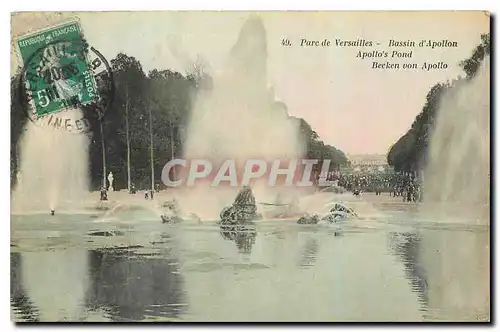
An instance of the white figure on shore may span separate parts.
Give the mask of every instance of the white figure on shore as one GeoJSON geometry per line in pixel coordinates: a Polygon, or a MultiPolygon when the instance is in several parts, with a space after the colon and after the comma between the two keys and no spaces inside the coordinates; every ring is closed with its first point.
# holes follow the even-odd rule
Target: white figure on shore
{"type": "Polygon", "coordinates": [[[21,180],[21,174],[19,170],[16,174],[17,184],[18,188],[20,186],[21,180]]]}
{"type": "Polygon", "coordinates": [[[109,184],[108,191],[114,191],[113,182],[114,178],[112,172],[110,172],[108,176],[108,177],[109,184]]]}

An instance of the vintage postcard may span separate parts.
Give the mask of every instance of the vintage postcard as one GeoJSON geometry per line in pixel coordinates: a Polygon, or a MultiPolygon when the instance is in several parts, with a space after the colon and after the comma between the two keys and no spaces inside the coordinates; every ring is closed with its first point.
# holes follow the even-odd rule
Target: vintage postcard
{"type": "Polygon", "coordinates": [[[11,272],[11,317],[14,322],[490,322],[490,13],[481,11],[259,12],[159,11],[155,12],[16,12],[11,16],[11,272]]]}

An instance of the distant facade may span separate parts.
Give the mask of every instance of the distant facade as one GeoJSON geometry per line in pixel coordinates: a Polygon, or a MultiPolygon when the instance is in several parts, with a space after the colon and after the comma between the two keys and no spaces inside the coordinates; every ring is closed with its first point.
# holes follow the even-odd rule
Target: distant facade
{"type": "Polygon", "coordinates": [[[387,162],[387,156],[382,154],[363,154],[361,155],[349,155],[348,158],[351,164],[351,168],[355,171],[384,171],[390,168],[387,162]]]}
{"type": "Polygon", "coordinates": [[[351,163],[352,167],[361,166],[387,166],[388,164],[386,155],[370,154],[366,154],[368,155],[349,155],[348,158],[351,163]]]}

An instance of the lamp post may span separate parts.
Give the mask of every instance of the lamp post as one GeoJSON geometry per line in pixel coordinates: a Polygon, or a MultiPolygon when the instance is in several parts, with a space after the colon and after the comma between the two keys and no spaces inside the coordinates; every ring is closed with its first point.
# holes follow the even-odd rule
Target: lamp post
{"type": "Polygon", "coordinates": [[[105,146],[104,135],[103,124],[102,115],[101,113],[99,121],[100,125],[101,140],[102,150],[102,158],[103,168],[102,187],[104,189],[106,189],[106,155],[105,146]]]}
{"type": "Polygon", "coordinates": [[[129,129],[128,108],[129,101],[128,98],[128,86],[126,86],[126,92],[125,90],[126,96],[126,102],[125,107],[126,119],[125,117],[126,123],[126,131],[127,151],[127,179],[128,191],[130,194],[131,188],[131,181],[130,160],[130,144],[129,129]]]}
{"type": "Polygon", "coordinates": [[[151,191],[154,192],[154,172],[153,153],[153,138],[152,123],[152,119],[151,106],[149,102],[148,104],[149,121],[150,141],[150,156],[151,176],[151,191]]]}

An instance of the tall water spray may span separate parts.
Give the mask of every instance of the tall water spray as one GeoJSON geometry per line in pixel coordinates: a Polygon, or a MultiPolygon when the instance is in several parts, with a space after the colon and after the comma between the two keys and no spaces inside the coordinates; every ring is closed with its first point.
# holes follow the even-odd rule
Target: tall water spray
{"type": "MultiPolygon", "coordinates": [[[[87,135],[83,133],[70,132],[58,122],[50,121],[50,116],[39,120],[35,123],[28,120],[19,144],[20,154],[20,166],[18,182],[14,190],[12,204],[14,212],[21,213],[43,209],[55,209],[59,207],[67,208],[81,206],[82,201],[89,188],[88,169],[88,151],[89,139],[87,135]]],[[[82,118],[82,112],[78,109],[64,111],[64,118],[73,123],[82,118]]]]}
{"type": "MultiPolygon", "coordinates": [[[[226,65],[213,75],[213,88],[198,95],[193,108],[188,128],[184,154],[187,159],[202,158],[209,158],[214,165],[229,158],[233,158],[242,163],[249,158],[273,159],[278,158],[302,158],[304,151],[304,144],[300,141],[298,122],[289,117],[286,109],[283,104],[276,101],[273,92],[268,89],[267,74],[267,46],[266,33],[262,20],[257,17],[251,17],[244,23],[236,42],[231,50],[226,65]]],[[[202,193],[203,205],[207,207],[207,198],[214,198],[215,189],[211,189],[211,194],[202,193]]],[[[223,205],[217,203],[212,212],[218,213],[223,205]]],[[[195,192],[190,192],[190,198],[194,198],[195,192]]],[[[199,186],[195,191],[201,193],[199,186]]]]}
{"type": "Polygon", "coordinates": [[[436,120],[436,126],[431,136],[428,159],[428,163],[425,173],[424,193],[426,202],[468,203],[468,208],[479,207],[488,204],[490,192],[490,62],[488,56],[483,61],[475,77],[470,80],[459,80],[455,82],[456,86],[452,87],[442,97],[436,120]]]}

